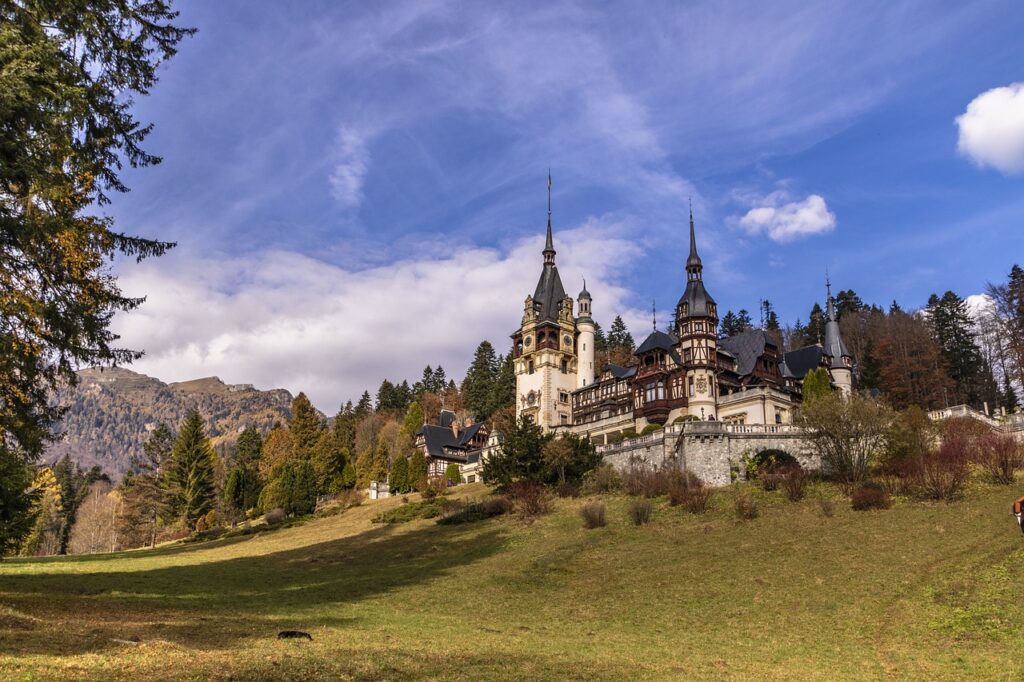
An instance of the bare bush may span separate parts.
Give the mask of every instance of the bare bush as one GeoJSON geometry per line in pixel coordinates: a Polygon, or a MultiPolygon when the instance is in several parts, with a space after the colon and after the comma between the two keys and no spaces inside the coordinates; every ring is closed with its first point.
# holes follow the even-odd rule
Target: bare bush
{"type": "Polygon", "coordinates": [[[854,491],[851,497],[851,505],[854,510],[861,511],[876,509],[888,509],[891,505],[891,500],[888,494],[885,490],[882,485],[874,481],[866,481],[858,486],[854,491]]]}
{"type": "Polygon", "coordinates": [[[602,463],[597,467],[586,475],[584,479],[583,490],[589,494],[605,493],[617,491],[621,486],[621,479],[615,467],[609,463],[602,463]]]}
{"type": "Polygon", "coordinates": [[[508,496],[512,501],[517,513],[525,517],[533,517],[550,512],[552,506],[551,495],[543,485],[535,482],[521,481],[510,484],[508,491],[508,496]]]}
{"type": "Polygon", "coordinates": [[[947,438],[938,449],[905,464],[904,470],[914,493],[918,496],[926,499],[950,501],[961,497],[970,478],[969,453],[969,442],[963,439],[947,438]]]}
{"type": "Polygon", "coordinates": [[[997,484],[1008,485],[1014,483],[1016,470],[1024,467],[1024,451],[1021,446],[1011,435],[989,433],[977,440],[978,448],[978,459],[992,480],[997,484]]]}
{"type": "Polygon", "coordinates": [[[798,465],[792,465],[780,471],[780,484],[788,500],[792,502],[797,502],[801,500],[805,497],[809,477],[806,471],[798,465]]]}
{"type": "Polygon", "coordinates": [[[631,503],[628,508],[628,515],[634,525],[639,526],[649,523],[652,513],[652,503],[648,500],[636,500],[631,503]]]}
{"type": "Polygon", "coordinates": [[[797,423],[804,428],[807,440],[821,459],[825,471],[844,483],[851,484],[863,480],[866,476],[870,465],[884,454],[886,443],[886,436],[890,429],[891,413],[883,404],[867,396],[855,393],[848,396],[835,392],[806,401],[801,406],[797,423]]]}
{"type": "Polygon", "coordinates": [[[675,470],[669,478],[668,487],[669,505],[674,506],[683,506],[689,513],[704,513],[707,509],[711,494],[711,490],[693,472],[675,470]]]}
{"type": "Polygon", "coordinates": [[[579,511],[580,515],[583,520],[584,527],[590,529],[606,526],[606,508],[604,503],[598,502],[591,502],[582,505],[579,511]]]}
{"type": "Polygon", "coordinates": [[[264,520],[266,524],[271,525],[279,523],[285,519],[286,515],[285,511],[281,508],[276,508],[269,511],[264,514],[264,520]]]}
{"type": "Polygon", "coordinates": [[[742,520],[751,520],[756,518],[760,515],[760,511],[756,501],[749,491],[745,490],[738,495],[735,501],[735,511],[738,518],[742,520]]]}

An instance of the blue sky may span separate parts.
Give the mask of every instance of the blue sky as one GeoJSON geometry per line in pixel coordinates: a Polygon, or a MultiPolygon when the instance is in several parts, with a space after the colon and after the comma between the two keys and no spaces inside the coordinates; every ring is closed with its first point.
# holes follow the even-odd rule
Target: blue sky
{"type": "Polygon", "coordinates": [[[692,198],[708,287],[723,309],[756,308],[759,298],[770,298],[786,323],[802,317],[822,294],[826,267],[836,288],[854,288],[866,301],[920,306],[933,290],[975,294],[1024,259],[1024,85],[1024,10],[1015,2],[683,3],[419,3],[181,2],[182,21],[200,29],[163,70],[153,94],[138,101],[138,115],[157,124],[147,148],[165,159],[161,166],[125,173],[131,190],[109,209],[126,231],[179,241],[174,253],[150,263],[118,265],[125,291],[150,297],[142,309],[115,321],[125,343],[148,351],[136,369],[170,381],[215,374],[228,381],[305,391],[327,413],[385,377],[414,379],[428,362],[460,377],[477,342],[486,337],[502,350],[539,275],[546,206],[546,173],[551,168],[558,263],[567,289],[575,293],[586,276],[597,319],[606,326],[621,313],[642,338],[653,299],[665,321],[684,287],[687,202],[692,198]]]}

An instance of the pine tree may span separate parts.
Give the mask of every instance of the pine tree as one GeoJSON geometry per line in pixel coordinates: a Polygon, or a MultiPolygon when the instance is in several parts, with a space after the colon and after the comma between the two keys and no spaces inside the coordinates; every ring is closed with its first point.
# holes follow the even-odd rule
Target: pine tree
{"type": "Polygon", "coordinates": [[[837,319],[840,320],[849,313],[861,312],[867,308],[859,296],[851,289],[838,292],[835,298],[835,306],[837,319]]]}
{"type": "Polygon", "coordinates": [[[161,423],[152,432],[143,445],[142,456],[132,456],[130,476],[125,478],[120,487],[122,501],[121,535],[127,539],[130,546],[138,546],[142,544],[155,545],[159,526],[173,521],[172,498],[168,484],[168,470],[175,439],[169,428],[161,423]]]}
{"type": "Polygon", "coordinates": [[[628,330],[621,316],[615,316],[607,337],[607,343],[610,352],[617,350],[623,350],[632,353],[635,349],[635,343],[631,334],[628,330]]]}
{"type": "Polygon", "coordinates": [[[388,479],[389,488],[392,493],[404,493],[409,492],[410,488],[408,479],[409,469],[409,463],[406,457],[401,456],[396,458],[392,464],[388,479]]]}
{"type": "Polygon", "coordinates": [[[816,302],[812,308],[809,317],[809,321],[803,332],[802,346],[808,346],[823,343],[825,334],[825,315],[820,305],[816,302]]]}
{"type": "Polygon", "coordinates": [[[214,507],[216,496],[214,481],[214,460],[215,454],[206,435],[202,417],[197,410],[192,410],[183,422],[171,453],[168,473],[173,499],[172,507],[179,518],[189,527],[194,529],[196,521],[214,507]]]}
{"type": "Polygon", "coordinates": [[[420,450],[416,450],[409,459],[408,474],[408,482],[411,489],[421,490],[426,481],[428,468],[424,453],[420,450]]]}
{"type": "Polygon", "coordinates": [[[497,360],[493,346],[487,341],[483,341],[478,346],[461,388],[462,395],[466,405],[478,421],[486,420],[494,410],[495,384],[498,371],[497,360]]]}
{"type": "Polygon", "coordinates": [[[746,309],[741,309],[737,314],[737,326],[739,330],[738,334],[749,330],[753,328],[753,325],[751,317],[749,313],[746,309]]]}
{"type": "Polygon", "coordinates": [[[719,336],[723,339],[733,336],[739,332],[737,318],[734,312],[729,309],[721,319],[719,336]]]}
{"type": "Polygon", "coordinates": [[[358,419],[351,401],[348,401],[339,411],[334,420],[333,429],[334,436],[339,446],[350,453],[356,451],[356,423],[358,419]]]}
{"type": "Polygon", "coordinates": [[[516,384],[513,358],[511,350],[508,354],[497,358],[498,369],[493,388],[493,394],[491,400],[491,414],[503,408],[515,405],[515,396],[516,384]]]}
{"type": "Polygon", "coordinates": [[[544,450],[551,436],[544,434],[542,428],[525,418],[520,418],[512,428],[503,433],[501,447],[483,462],[483,477],[486,482],[504,487],[516,481],[525,481],[542,482],[548,473],[548,465],[544,456],[544,450]]]}
{"type": "Polygon", "coordinates": [[[926,310],[934,338],[941,349],[945,364],[956,387],[957,402],[965,403],[980,409],[985,401],[992,407],[996,403],[996,387],[990,369],[986,365],[973,330],[974,325],[964,301],[952,291],[948,291],[940,298],[934,294],[930,296],[926,310]]]}
{"type": "Polygon", "coordinates": [[[354,412],[357,418],[360,419],[371,413],[373,410],[371,397],[369,391],[364,391],[354,409],[354,412]]]}
{"type": "Polygon", "coordinates": [[[399,451],[395,454],[400,458],[407,458],[412,452],[415,438],[425,423],[424,416],[422,409],[418,401],[413,401],[410,405],[403,420],[399,435],[399,451]]]}
{"type": "Polygon", "coordinates": [[[318,411],[314,408],[305,394],[300,392],[291,403],[291,416],[288,427],[291,436],[292,450],[292,457],[301,460],[309,460],[317,443],[326,427],[318,411]]]}
{"type": "Polygon", "coordinates": [[[349,451],[340,445],[335,432],[325,429],[314,447],[310,461],[316,476],[318,493],[338,493],[344,488],[343,477],[343,472],[349,458],[349,451]]]}
{"type": "Polygon", "coordinates": [[[805,402],[812,401],[819,398],[830,395],[832,391],[831,384],[827,371],[823,368],[819,367],[807,373],[803,379],[802,388],[802,395],[805,402]]]}

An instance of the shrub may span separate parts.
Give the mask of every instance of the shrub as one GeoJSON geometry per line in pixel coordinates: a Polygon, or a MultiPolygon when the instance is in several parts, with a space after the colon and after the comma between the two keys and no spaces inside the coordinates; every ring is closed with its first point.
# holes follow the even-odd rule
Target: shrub
{"type": "Polygon", "coordinates": [[[698,477],[691,472],[676,470],[669,478],[668,489],[669,505],[674,506],[683,506],[689,513],[701,513],[706,512],[711,492],[698,477]]]}
{"type": "Polygon", "coordinates": [[[346,509],[358,506],[362,503],[364,496],[361,491],[354,489],[347,489],[338,493],[335,498],[342,509],[346,509]]]}
{"type": "Polygon", "coordinates": [[[408,522],[418,518],[428,519],[440,516],[446,507],[450,509],[452,508],[448,500],[440,499],[434,499],[426,501],[409,503],[388,511],[383,512],[372,519],[373,523],[395,524],[408,522]]]}
{"type": "Polygon", "coordinates": [[[673,424],[679,424],[694,421],[698,421],[697,417],[693,415],[683,415],[678,417],[673,420],[673,424]]]}
{"type": "Polygon", "coordinates": [[[621,484],[620,476],[614,466],[609,463],[603,463],[596,468],[584,477],[583,490],[589,493],[604,493],[616,491],[620,488],[621,484]]]}
{"type": "Polygon", "coordinates": [[[576,498],[580,496],[580,486],[575,483],[570,481],[569,481],[558,484],[555,490],[558,497],[565,498],[576,498]]]}
{"type": "Polygon", "coordinates": [[[615,444],[621,442],[622,438],[621,432],[612,432],[605,435],[606,443],[610,445],[615,444]]]}
{"type": "Polygon", "coordinates": [[[644,427],[640,433],[640,435],[648,435],[663,429],[663,426],[658,424],[649,424],[644,427]]]}
{"type": "Polygon", "coordinates": [[[497,496],[482,501],[467,505],[461,505],[456,509],[453,505],[446,508],[445,514],[438,520],[438,524],[452,525],[483,520],[509,513],[514,509],[511,502],[506,496],[497,496]]]}
{"type": "Polygon", "coordinates": [[[851,502],[853,510],[862,511],[876,509],[888,509],[891,505],[891,499],[882,485],[874,481],[868,481],[859,485],[854,491],[851,497],[851,502]]]}
{"type": "Polygon", "coordinates": [[[995,483],[1005,485],[1014,483],[1016,470],[1024,466],[1024,452],[1021,447],[1011,435],[989,433],[978,440],[980,462],[995,483]]]}
{"type": "Polygon", "coordinates": [[[915,494],[926,499],[951,501],[960,498],[970,478],[969,455],[968,441],[957,438],[945,440],[938,449],[928,454],[906,463],[904,469],[915,494]]]}
{"type": "Polygon", "coordinates": [[[627,428],[622,431],[621,434],[622,439],[629,439],[637,437],[637,431],[633,428],[627,428]]]}
{"type": "Polygon", "coordinates": [[[646,500],[635,500],[628,506],[628,513],[630,518],[634,525],[640,526],[649,523],[652,512],[652,505],[650,501],[646,500]]]}
{"type": "Polygon", "coordinates": [[[831,518],[834,514],[834,502],[829,498],[823,496],[818,498],[819,509],[824,517],[831,518]]]}
{"type": "Polygon", "coordinates": [[[521,481],[510,484],[507,496],[512,500],[516,512],[525,517],[532,517],[547,513],[551,510],[551,498],[549,493],[542,484],[528,481],[521,481]]]}
{"type": "Polygon", "coordinates": [[[751,520],[756,518],[761,514],[756,501],[749,491],[744,490],[737,497],[735,501],[735,509],[737,517],[742,520],[751,520]]]}
{"type": "Polygon", "coordinates": [[[451,463],[446,467],[444,479],[447,485],[452,486],[460,484],[462,481],[459,465],[455,463],[451,463]]]}
{"type": "Polygon", "coordinates": [[[267,525],[271,525],[279,523],[285,519],[286,515],[285,511],[281,508],[276,508],[269,511],[264,514],[264,519],[267,525]]]}
{"type": "Polygon", "coordinates": [[[581,506],[579,513],[583,520],[584,527],[590,529],[606,526],[606,511],[605,504],[600,502],[590,502],[581,506]]]}
{"type": "Polygon", "coordinates": [[[807,484],[809,477],[805,470],[799,466],[789,466],[781,474],[781,486],[786,495],[787,499],[792,502],[796,502],[801,500],[805,497],[807,484]]]}

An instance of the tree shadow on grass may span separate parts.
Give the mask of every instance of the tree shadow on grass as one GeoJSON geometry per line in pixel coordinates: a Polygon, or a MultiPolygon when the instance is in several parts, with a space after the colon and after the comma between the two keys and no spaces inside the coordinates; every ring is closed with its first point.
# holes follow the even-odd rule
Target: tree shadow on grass
{"type": "MultiPolygon", "coordinates": [[[[70,574],[54,573],[0,575],[0,604],[30,620],[31,627],[7,627],[0,620],[0,646],[10,655],[41,653],[66,655],[99,651],[118,646],[109,640],[134,637],[165,640],[188,648],[213,649],[231,646],[237,639],[276,634],[277,629],[339,626],[337,618],[302,615],[303,622],[296,622],[296,613],[337,604],[353,603],[387,591],[426,582],[494,554],[503,546],[507,530],[490,522],[484,526],[424,526],[410,530],[380,525],[361,534],[273,553],[135,571],[70,574]]],[[[209,545],[194,545],[197,551],[209,545]]]]}

